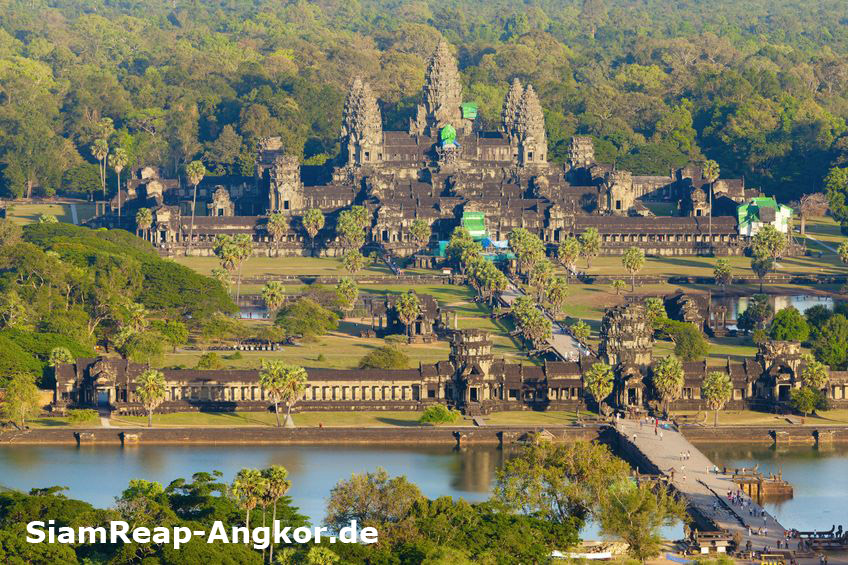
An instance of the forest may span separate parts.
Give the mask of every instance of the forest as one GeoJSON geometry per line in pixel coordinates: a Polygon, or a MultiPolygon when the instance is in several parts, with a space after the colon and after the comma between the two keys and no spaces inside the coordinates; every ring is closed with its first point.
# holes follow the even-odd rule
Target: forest
{"type": "MultiPolygon", "coordinates": [[[[464,83],[464,98],[478,102],[483,126],[495,126],[508,82],[515,77],[534,85],[544,106],[552,159],[564,161],[569,137],[576,133],[594,136],[599,159],[640,174],[663,174],[693,158],[718,160],[724,177],[744,176],[747,184],[789,201],[822,188],[827,171],[848,161],[848,57],[848,5],[841,0],[798,2],[787,0],[644,1],[616,0],[442,0],[195,1],[179,0],[0,0],[0,193],[6,196],[93,195],[101,190],[97,139],[126,153],[127,170],[153,164],[169,175],[181,174],[186,163],[200,158],[214,174],[252,174],[257,141],[264,136],[281,135],[287,150],[313,165],[335,159],[344,93],[353,75],[367,77],[379,96],[386,129],[404,129],[421,92],[426,58],[441,35],[455,47],[464,83]]],[[[116,180],[110,166],[108,187],[114,190],[116,180]]]]}

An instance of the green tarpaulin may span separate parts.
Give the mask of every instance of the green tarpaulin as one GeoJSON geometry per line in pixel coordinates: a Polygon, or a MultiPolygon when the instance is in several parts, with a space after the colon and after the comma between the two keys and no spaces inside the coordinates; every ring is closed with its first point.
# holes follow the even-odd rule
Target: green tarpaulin
{"type": "Polygon", "coordinates": [[[476,103],[470,102],[465,103],[461,104],[462,118],[465,119],[469,119],[473,120],[476,119],[478,112],[478,107],[476,103]]]}
{"type": "Polygon", "coordinates": [[[440,132],[440,139],[443,146],[448,145],[454,145],[456,138],[456,130],[452,125],[448,124],[442,128],[440,132]]]}
{"type": "Polygon", "coordinates": [[[485,217],[483,212],[464,212],[462,219],[462,226],[467,229],[472,237],[476,240],[482,239],[486,236],[485,217]]]}

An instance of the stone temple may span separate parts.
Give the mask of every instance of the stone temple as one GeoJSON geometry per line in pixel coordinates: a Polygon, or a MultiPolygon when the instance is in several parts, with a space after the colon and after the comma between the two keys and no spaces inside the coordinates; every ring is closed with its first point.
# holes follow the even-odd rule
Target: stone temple
{"type": "Polygon", "coordinates": [[[117,217],[117,197],[111,204],[111,213],[94,219],[94,224],[132,228],[135,209],[145,207],[153,210],[153,227],[144,234],[164,254],[211,254],[216,234],[249,233],[254,238],[256,254],[309,255],[314,249],[299,220],[307,209],[319,208],[328,220],[314,242],[319,253],[332,256],[342,253],[334,228],[338,213],[354,205],[364,205],[370,213],[366,247],[403,258],[423,250],[409,232],[416,218],[430,224],[434,240],[445,240],[466,214],[482,215],[490,240],[504,240],[513,228],[525,227],[551,245],[594,226],[601,234],[603,254],[620,254],[633,245],[655,255],[742,254],[751,233],[741,230],[737,209],[761,195],[757,190],[746,189],[743,179],[720,179],[710,184],[697,163],[671,172],[666,176],[640,176],[596,161],[592,138],[580,136],[572,139],[569,158],[563,166],[550,163],[543,110],[533,86],[514,79],[504,100],[498,131],[482,131],[476,104],[464,99],[457,63],[448,44],[442,40],[428,61],[422,97],[406,131],[384,131],[379,103],[367,81],[355,77],[345,100],[340,134],[341,150],[337,159],[322,166],[302,166],[296,156],[287,153],[278,137],[260,141],[254,177],[207,177],[200,185],[193,231],[190,226],[192,189],[177,180],[160,178],[150,167],[128,182],[127,192],[122,194],[123,220],[117,217]],[[266,229],[268,214],[278,211],[290,218],[289,229],[276,243],[266,229]],[[655,217],[650,208],[656,204],[676,211],[674,216],[655,217]]]}

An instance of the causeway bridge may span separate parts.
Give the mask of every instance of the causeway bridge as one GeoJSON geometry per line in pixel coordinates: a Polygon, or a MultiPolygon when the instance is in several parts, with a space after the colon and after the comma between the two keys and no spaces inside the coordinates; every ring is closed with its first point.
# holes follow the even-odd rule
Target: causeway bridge
{"type": "MultiPolygon", "coordinates": [[[[737,492],[739,488],[729,477],[711,472],[715,465],[679,432],[672,429],[660,429],[662,436],[655,434],[654,426],[634,420],[623,419],[616,421],[615,428],[619,436],[620,445],[631,461],[640,465],[640,472],[656,472],[667,477],[670,484],[686,498],[690,510],[713,522],[717,528],[724,529],[733,534],[737,532],[742,536],[742,547],[750,540],[753,551],[761,551],[767,545],[772,553],[777,551],[777,540],[782,540],[785,528],[767,512],[762,516],[763,508],[746,495],[742,496],[756,511],[754,516],[750,515],[748,508],[730,504],[727,498],[727,491],[737,492]],[[689,451],[689,460],[681,461],[680,453],[689,451]],[[767,535],[755,535],[759,528],[767,529],[767,535]],[[748,525],[752,531],[752,535],[748,535],[748,525]]],[[[790,540],[790,549],[796,550],[798,540],[790,540]]]]}
{"type": "MultiPolygon", "coordinates": [[[[551,349],[560,359],[565,360],[576,361],[582,356],[594,356],[593,352],[582,345],[555,320],[550,315],[547,311],[543,309],[544,314],[552,323],[552,335],[548,342],[551,349]]],[[[517,298],[525,294],[523,290],[519,286],[511,281],[508,287],[500,296],[501,302],[510,307],[517,298]]]]}

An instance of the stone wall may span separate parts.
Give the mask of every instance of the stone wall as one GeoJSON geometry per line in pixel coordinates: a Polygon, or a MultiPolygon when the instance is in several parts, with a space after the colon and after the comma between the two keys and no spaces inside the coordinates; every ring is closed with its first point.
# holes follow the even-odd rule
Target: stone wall
{"type": "MultiPolygon", "coordinates": [[[[515,443],[528,433],[540,431],[541,428],[522,426],[463,427],[449,426],[443,427],[422,426],[409,428],[297,428],[293,429],[265,427],[259,428],[110,428],[72,429],[40,428],[21,431],[0,431],[0,441],[9,444],[133,444],[291,444],[399,444],[418,445],[425,444],[452,445],[485,444],[495,445],[515,443]]],[[[556,441],[592,440],[597,438],[600,428],[596,426],[576,427],[545,427],[556,441]]]]}

